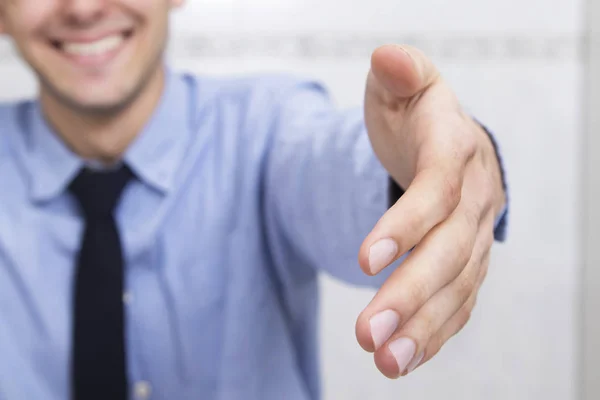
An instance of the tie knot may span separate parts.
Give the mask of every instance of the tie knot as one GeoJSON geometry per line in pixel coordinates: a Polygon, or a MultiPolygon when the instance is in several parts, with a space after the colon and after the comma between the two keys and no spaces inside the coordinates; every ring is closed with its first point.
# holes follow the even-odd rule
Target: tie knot
{"type": "Polygon", "coordinates": [[[133,174],[127,166],[123,166],[115,170],[103,171],[96,171],[86,168],[82,169],[70,185],[69,189],[77,200],[86,218],[96,218],[111,217],[123,190],[133,176],[133,174]]]}

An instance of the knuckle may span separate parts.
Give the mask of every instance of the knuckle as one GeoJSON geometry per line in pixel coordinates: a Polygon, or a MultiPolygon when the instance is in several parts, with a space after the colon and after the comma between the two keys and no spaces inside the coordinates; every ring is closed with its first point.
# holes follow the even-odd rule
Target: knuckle
{"type": "Polygon", "coordinates": [[[479,177],[477,183],[479,195],[482,203],[480,207],[481,209],[481,214],[482,214],[492,209],[495,195],[495,190],[492,177],[486,171],[482,170],[478,173],[479,177]]]}
{"type": "Polygon", "coordinates": [[[441,185],[441,189],[442,203],[447,213],[449,213],[456,208],[459,203],[461,199],[461,181],[460,177],[447,174],[443,179],[441,185]]]}
{"type": "Polygon", "coordinates": [[[477,136],[473,134],[471,135],[465,135],[464,151],[465,151],[468,156],[475,154],[478,148],[478,141],[476,137],[477,136]]]}
{"type": "Polygon", "coordinates": [[[450,118],[449,123],[453,125],[454,137],[455,145],[459,155],[466,159],[470,159],[477,151],[479,143],[479,136],[477,131],[471,128],[470,117],[460,111],[452,114],[453,118],[450,118]]]}
{"type": "Polygon", "coordinates": [[[465,171],[466,188],[468,188],[469,196],[471,198],[476,199],[477,203],[475,204],[480,212],[479,215],[483,215],[488,210],[492,208],[494,201],[496,188],[495,190],[493,183],[494,178],[487,168],[480,163],[471,163],[466,172],[465,171]]]}
{"type": "Polygon", "coordinates": [[[464,157],[468,159],[472,157],[476,153],[478,148],[478,144],[477,135],[473,133],[467,133],[472,131],[469,130],[466,134],[463,127],[461,130],[461,134],[457,138],[458,149],[464,157]]]}

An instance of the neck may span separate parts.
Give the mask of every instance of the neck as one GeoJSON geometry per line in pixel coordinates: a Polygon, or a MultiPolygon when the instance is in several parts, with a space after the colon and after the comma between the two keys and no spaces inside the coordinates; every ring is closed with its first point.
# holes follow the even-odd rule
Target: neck
{"type": "Polygon", "coordinates": [[[119,160],[129,146],[137,137],[151,117],[160,100],[164,85],[165,77],[164,68],[160,67],[134,100],[124,108],[112,113],[102,114],[84,113],[67,106],[46,91],[42,89],[40,93],[40,101],[45,116],[56,132],[71,150],[84,159],[99,161],[105,164],[111,164],[119,160]]]}

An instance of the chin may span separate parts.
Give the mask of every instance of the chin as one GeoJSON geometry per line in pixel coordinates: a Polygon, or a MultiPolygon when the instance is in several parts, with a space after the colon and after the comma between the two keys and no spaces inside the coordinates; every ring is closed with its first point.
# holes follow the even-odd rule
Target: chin
{"type": "Polygon", "coordinates": [[[83,114],[98,114],[102,115],[118,113],[131,104],[133,100],[133,96],[119,95],[121,96],[102,96],[90,97],[89,94],[79,95],[76,94],[70,95],[64,93],[60,94],[54,94],[54,96],[58,101],[68,108],[83,114]]]}
{"type": "Polygon", "coordinates": [[[89,114],[104,114],[102,115],[119,113],[130,105],[136,99],[132,96],[120,96],[122,97],[110,98],[100,98],[76,100],[75,108],[79,109],[79,111],[89,114]]]}
{"type": "Polygon", "coordinates": [[[52,84],[49,80],[43,80],[44,91],[48,94],[51,101],[61,104],[67,108],[83,114],[109,114],[119,112],[128,106],[137,98],[139,91],[134,88],[126,88],[121,85],[105,83],[78,81],[76,85],[71,84],[70,87],[52,84]]]}
{"type": "Polygon", "coordinates": [[[59,74],[47,73],[38,73],[44,92],[54,101],[75,111],[87,114],[106,114],[118,112],[131,105],[144,91],[151,83],[152,79],[156,76],[154,72],[161,64],[157,64],[157,68],[148,68],[148,71],[128,71],[114,70],[99,76],[89,76],[85,73],[80,76],[65,76],[64,73],[59,74]]]}
{"type": "Polygon", "coordinates": [[[101,102],[95,101],[97,102],[81,102],[74,107],[80,110],[80,112],[87,114],[110,115],[118,113],[127,107],[128,104],[121,101],[119,102],[108,102],[110,101],[101,102]]]}

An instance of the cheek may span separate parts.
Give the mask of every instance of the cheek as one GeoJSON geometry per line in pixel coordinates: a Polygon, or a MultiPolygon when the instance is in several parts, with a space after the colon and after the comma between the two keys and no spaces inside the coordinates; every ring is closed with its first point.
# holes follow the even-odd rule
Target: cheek
{"type": "Polygon", "coordinates": [[[14,2],[8,5],[6,12],[6,26],[9,34],[14,37],[16,41],[23,41],[26,37],[35,35],[42,30],[46,23],[56,11],[57,7],[57,0],[47,0],[43,1],[37,0],[24,0],[19,2],[14,2]]]}
{"type": "Polygon", "coordinates": [[[153,15],[159,10],[164,10],[169,8],[171,4],[178,0],[120,0],[119,5],[139,15],[143,15],[147,17],[153,15]]]}

